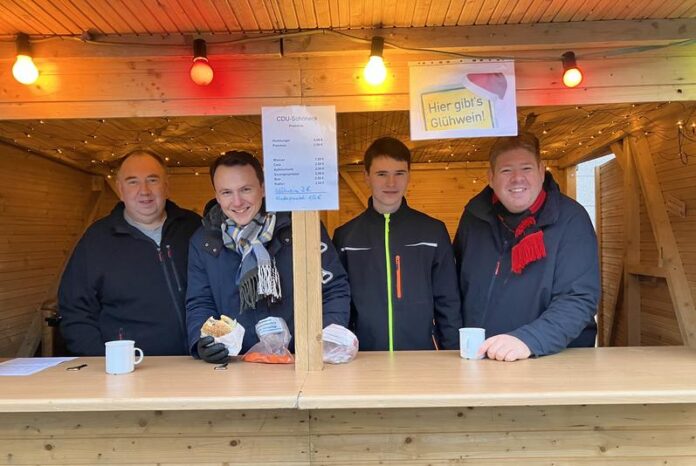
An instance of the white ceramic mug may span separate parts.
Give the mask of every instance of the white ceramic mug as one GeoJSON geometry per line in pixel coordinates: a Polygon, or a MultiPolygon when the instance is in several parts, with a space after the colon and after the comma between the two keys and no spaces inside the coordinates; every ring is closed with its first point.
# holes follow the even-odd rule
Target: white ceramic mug
{"type": "Polygon", "coordinates": [[[484,356],[477,356],[477,352],[479,348],[485,340],[485,328],[475,328],[471,327],[469,328],[459,328],[460,346],[460,357],[467,359],[482,359],[484,356]]]}
{"type": "Polygon", "coordinates": [[[137,364],[143,361],[144,354],[140,348],[136,348],[134,340],[113,340],[105,343],[105,357],[106,373],[111,374],[124,374],[132,372],[137,364]],[[135,358],[135,353],[139,353],[138,359],[135,358]]]}

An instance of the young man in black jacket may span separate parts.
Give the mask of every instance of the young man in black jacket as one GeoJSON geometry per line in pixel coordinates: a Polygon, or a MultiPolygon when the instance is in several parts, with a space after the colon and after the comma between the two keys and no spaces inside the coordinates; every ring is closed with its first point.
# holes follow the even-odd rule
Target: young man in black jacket
{"type": "Polygon", "coordinates": [[[334,242],[349,276],[352,297],[351,326],[358,338],[361,350],[422,350],[458,348],[458,329],[462,323],[454,257],[445,224],[409,207],[404,198],[409,179],[410,151],[401,141],[387,136],[373,142],[366,152],[364,159],[366,181],[372,192],[367,210],[335,231],[334,242]]]}
{"type": "Polygon", "coordinates": [[[168,180],[164,163],[158,155],[144,151],[134,151],[123,159],[116,178],[117,191],[121,200],[109,215],[90,226],[78,243],[62,277],[59,292],[60,329],[69,351],[76,355],[103,355],[106,341],[120,339],[134,340],[146,355],[188,355],[185,321],[185,298],[189,239],[201,223],[200,217],[194,212],[180,208],[168,199],[168,180]]]}

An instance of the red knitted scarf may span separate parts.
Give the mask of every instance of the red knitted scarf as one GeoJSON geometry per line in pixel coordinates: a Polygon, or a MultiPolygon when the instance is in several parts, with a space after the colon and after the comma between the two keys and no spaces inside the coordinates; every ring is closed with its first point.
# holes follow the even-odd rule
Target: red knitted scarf
{"type": "MultiPolygon", "coordinates": [[[[511,267],[513,272],[517,274],[521,274],[525,267],[530,263],[546,257],[546,252],[543,237],[543,231],[536,226],[536,215],[544,204],[547,195],[545,190],[542,189],[534,202],[525,213],[525,215],[514,230],[514,244],[512,248],[511,267]]],[[[507,224],[502,215],[498,215],[499,219],[506,228],[513,231],[507,224]]],[[[495,204],[500,201],[494,193],[491,201],[495,204]]]]}

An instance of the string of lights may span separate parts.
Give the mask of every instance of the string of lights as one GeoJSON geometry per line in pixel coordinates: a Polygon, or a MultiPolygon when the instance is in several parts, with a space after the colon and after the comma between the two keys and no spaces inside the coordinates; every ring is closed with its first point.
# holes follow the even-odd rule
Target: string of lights
{"type": "MultiPolygon", "coordinates": [[[[193,40],[193,61],[190,71],[191,78],[194,83],[203,86],[210,84],[214,76],[213,68],[207,56],[207,45],[240,45],[254,42],[273,41],[281,41],[281,55],[283,39],[330,34],[361,43],[370,43],[371,49],[368,62],[364,70],[366,81],[374,87],[383,83],[387,75],[383,59],[383,49],[388,47],[399,51],[438,54],[459,58],[481,60],[512,60],[528,62],[536,62],[556,60],[560,57],[551,54],[536,56],[488,55],[470,54],[447,50],[404,46],[392,41],[386,41],[382,36],[375,36],[369,39],[328,28],[319,28],[311,30],[283,33],[263,34],[253,37],[246,37],[227,40],[209,41],[198,37],[193,40]]],[[[187,46],[183,44],[149,43],[145,40],[135,41],[114,40],[106,37],[97,37],[88,32],[78,35],[57,35],[32,39],[33,43],[57,40],[75,40],[92,45],[126,47],[174,47],[180,49],[187,46]]],[[[17,59],[13,68],[13,74],[19,83],[32,85],[39,77],[39,71],[33,63],[29,36],[21,32],[15,39],[17,46],[17,59]]],[[[623,47],[607,50],[583,53],[579,58],[612,57],[628,55],[672,47],[678,47],[696,44],[695,38],[663,44],[637,47],[623,47]]],[[[560,56],[563,69],[562,81],[567,88],[577,87],[583,80],[583,74],[577,63],[578,58],[573,51],[567,51],[560,56]]]]}

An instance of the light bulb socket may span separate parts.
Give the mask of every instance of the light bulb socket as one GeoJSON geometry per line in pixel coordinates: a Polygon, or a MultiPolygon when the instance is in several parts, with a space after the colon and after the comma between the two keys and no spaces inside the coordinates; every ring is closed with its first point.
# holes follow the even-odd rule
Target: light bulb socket
{"type": "Polygon", "coordinates": [[[566,51],[562,56],[562,63],[564,71],[569,69],[576,68],[577,68],[577,63],[576,58],[574,52],[570,51],[566,51]]]}
{"type": "Polygon", "coordinates": [[[384,43],[384,37],[374,36],[371,41],[371,48],[370,57],[376,56],[379,57],[383,57],[384,43]]]}
{"type": "Polygon", "coordinates": [[[198,58],[203,58],[207,59],[207,45],[205,40],[198,38],[199,39],[194,39],[193,44],[193,52],[194,62],[198,58]]]}
{"type": "Polygon", "coordinates": [[[32,56],[31,44],[28,35],[21,32],[17,34],[16,39],[17,55],[32,56]]]}

